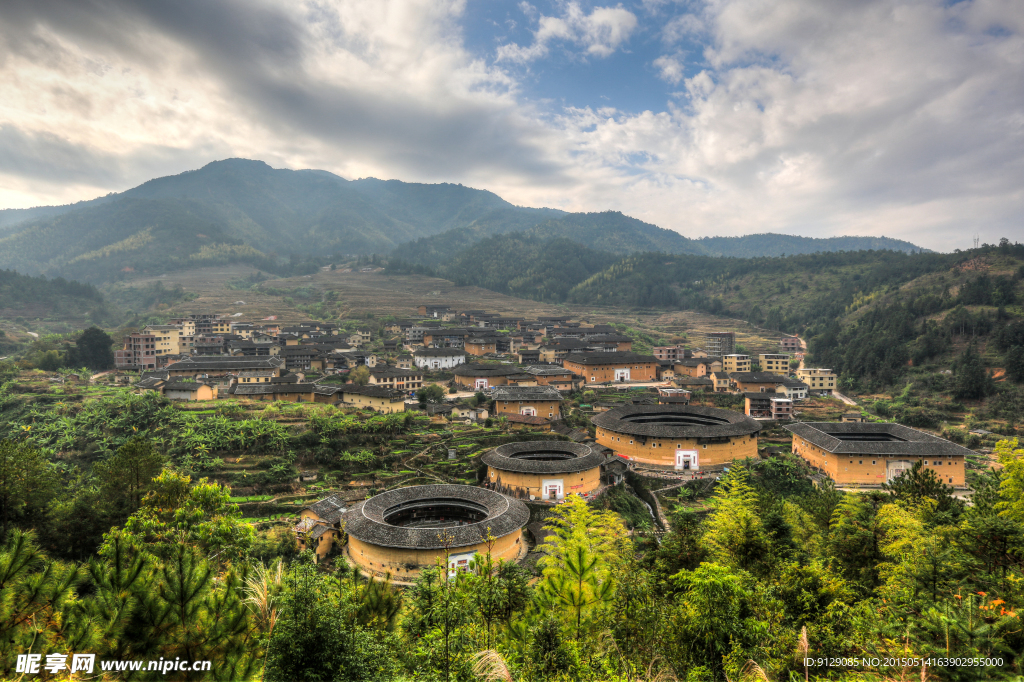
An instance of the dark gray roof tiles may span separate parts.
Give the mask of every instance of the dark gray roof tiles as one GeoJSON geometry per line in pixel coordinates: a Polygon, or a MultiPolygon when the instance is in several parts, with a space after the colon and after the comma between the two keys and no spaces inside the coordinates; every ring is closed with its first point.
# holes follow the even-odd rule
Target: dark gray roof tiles
{"type": "Polygon", "coordinates": [[[730,437],[756,434],[762,427],[757,421],[741,413],[729,410],[699,406],[670,404],[652,405],[623,406],[597,415],[591,420],[595,425],[613,432],[647,437],[686,438],[705,438],[730,437]],[[658,421],[658,417],[664,417],[665,421],[658,421]],[[673,418],[679,421],[672,422],[673,418]]]}
{"type": "Polygon", "coordinates": [[[539,366],[534,366],[524,367],[521,371],[527,374],[538,376],[559,376],[572,375],[571,371],[563,367],[554,365],[546,366],[541,365],[539,366]]]}
{"type": "Polygon", "coordinates": [[[357,394],[371,397],[394,398],[402,396],[402,392],[381,386],[366,385],[346,384],[344,386],[338,387],[340,392],[344,394],[357,394]]]}
{"type": "Polygon", "coordinates": [[[520,530],[529,520],[530,512],[524,503],[491,490],[465,485],[435,484],[400,488],[386,492],[355,505],[343,515],[349,535],[367,543],[386,547],[416,549],[442,549],[444,545],[438,536],[443,531],[452,538],[450,547],[464,547],[480,543],[489,531],[494,537],[499,538],[520,530]],[[446,528],[404,527],[389,525],[384,519],[384,514],[394,506],[419,499],[463,500],[484,506],[489,514],[484,520],[476,523],[446,528]]]}
{"type": "Polygon", "coordinates": [[[934,435],[895,423],[835,422],[801,422],[787,425],[783,427],[826,451],[837,454],[912,456],[937,455],[964,456],[971,453],[969,449],[934,435]],[[902,440],[884,441],[859,441],[845,440],[829,434],[857,434],[880,433],[889,435],[902,440]]]}
{"type": "Polygon", "coordinates": [[[388,366],[378,366],[370,369],[370,374],[376,377],[393,377],[397,378],[412,377],[421,377],[423,373],[418,370],[409,370],[388,366]]]}
{"type": "Polygon", "coordinates": [[[239,357],[225,356],[207,357],[197,356],[178,361],[167,366],[168,371],[194,371],[198,372],[221,369],[231,371],[263,369],[276,369],[283,365],[284,359],[272,356],[262,357],[243,356],[239,357]]]}
{"type": "Polygon", "coordinates": [[[499,401],[526,401],[530,400],[553,401],[561,401],[563,398],[561,394],[557,389],[546,386],[532,386],[528,387],[510,386],[502,386],[494,389],[492,396],[493,399],[499,401]]]}
{"type": "Polygon", "coordinates": [[[340,520],[341,516],[347,509],[345,502],[340,495],[335,494],[318,501],[306,508],[319,518],[329,523],[335,523],[340,520]]]}
{"type": "Polygon", "coordinates": [[[501,471],[536,474],[576,473],[599,467],[604,460],[603,456],[584,444],[562,441],[532,441],[528,442],[510,443],[495,448],[484,455],[481,460],[485,464],[501,471]],[[554,453],[568,458],[548,461],[528,458],[529,455],[541,455],[545,453],[554,453]]]}
{"type": "Polygon", "coordinates": [[[566,356],[565,361],[579,364],[590,365],[623,364],[656,363],[656,359],[652,356],[643,355],[636,353],[623,351],[619,352],[601,352],[570,354],[566,356]]]}
{"type": "Polygon", "coordinates": [[[458,365],[452,372],[458,376],[478,376],[482,377],[491,376],[507,376],[519,373],[518,369],[511,366],[474,363],[458,365]]]}
{"type": "Polygon", "coordinates": [[[256,383],[254,384],[233,384],[231,392],[237,395],[263,395],[281,393],[312,393],[320,386],[310,383],[256,383]]]}
{"type": "Polygon", "coordinates": [[[738,382],[753,383],[766,383],[783,384],[783,378],[778,375],[766,372],[734,372],[729,375],[730,379],[738,382]]]}
{"type": "Polygon", "coordinates": [[[451,348],[423,348],[415,351],[413,355],[417,357],[464,357],[468,355],[467,352],[461,349],[451,348]]]}
{"type": "Polygon", "coordinates": [[[170,380],[162,385],[163,391],[194,391],[207,384],[200,382],[192,381],[170,380]]]}
{"type": "Polygon", "coordinates": [[[316,524],[309,533],[309,537],[312,539],[316,539],[320,537],[325,533],[332,530],[329,526],[322,524],[316,524]]]}
{"type": "Polygon", "coordinates": [[[589,342],[614,342],[619,343],[630,342],[634,341],[631,337],[619,334],[598,334],[589,336],[589,342]]]}

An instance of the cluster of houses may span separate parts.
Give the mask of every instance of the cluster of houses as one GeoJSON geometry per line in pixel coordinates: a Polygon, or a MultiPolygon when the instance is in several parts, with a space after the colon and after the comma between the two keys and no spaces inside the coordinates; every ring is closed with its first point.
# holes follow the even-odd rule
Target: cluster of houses
{"type": "MultiPolygon", "coordinates": [[[[562,396],[589,386],[645,384],[660,387],[659,402],[687,403],[692,391],[744,394],[747,415],[756,419],[791,420],[794,403],[814,394],[832,394],[838,378],[828,369],[797,368],[790,352],[763,353],[755,357],[737,352],[734,332],[709,332],[699,336],[702,347],[658,346],[648,354],[633,352],[633,339],[608,325],[582,323],[565,316],[541,316],[534,320],[476,310],[457,311],[448,305],[421,305],[416,316],[387,323],[379,340],[366,330],[346,331],[332,323],[312,321],[286,326],[274,323],[256,325],[213,314],[191,314],[125,336],[123,348],[115,352],[118,369],[142,371],[138,389],[158,391],[176,400],[210,400],[230,396],[256,400],[344,404],[390,413],[416,406],[415,393],[429,383],[444,383],[456,396],[483,391],[494,404],[492,411],[474,409],[462,414],[455,405],[431,405],[430,410],[436,419],[484,419],[498,416],[524,428],[544,428],[560,418],[562,396]],[[349,375],[359,368],[365,368],[358,383],[324,382],[329,375],[349,375]]],[[[798,338],[783,337],[781,351],[800,347],[798,338]]]]}
{"type": "MultiPolygon", "coordinates": [[[[421,486],[397,489],[349,506],[336,496],[306,508],[294,530],[301,546],[323,557],[337,541],[346,540],[346,554],[363,572],[409,579],[444,551],[455,571],[483,548],[478,538],[458,534],[483,520],[493,525],[500,554],[511,561],[523,556],[522,531],[530,516],[517,506],[518,501],[556,503],[571,494],[590,495],[623,479],[629,469],[661,470],[693,477],[721,471],[735,461],[755,456],[763,420],[792,421],[796,401],[835,392],[837,376],[828,369],[802,367],[799,339],[783,337],[778,353],[738,354],[733,332],[714,332],[703,335],[703,347],[661,346],[646,354],[634,352],[631,338],[599,325],[586,325],[563,318],[527,320],[441,306],[420,306],[418,318],[389,324],[384,350],[369,368],[371,380],[364,386],[306,382],[300,372],[290,372],[283,357],[192,356],[146,374],[149,385],[161,384],[166,395],[182,391],[183,383],[218,381],[229,394],[265,399],[342,403],[386,412],[410,408],[404,397],[428,383],[443,381],[455,398],[483,392],[488,404],[428,404],[427,413],[437,421],[502,419],[512,428],[558,431],[567,439],[505,444],[483,455],[487,468],[481,486],[421,486]],[[592,404],[594,432],[571,431],[562,419],[566,394],[587,388],[632,387],[645,384],[654,390],[625,402],[592,404]],[[746,413],[689,404],[693,391],[742,394],[746,413]],[[434,544],[438,528],[449,528],[460,540],[445,548],[434,544]]],[[[894,424],[869,423],[852,414],[835,423],[791,423],[786,426],[793,434],[793,452],[840,485],[875,487],[899,476],[919,462],[951,486],[965,487],[965,449],[935,436],[894,424]]]]}

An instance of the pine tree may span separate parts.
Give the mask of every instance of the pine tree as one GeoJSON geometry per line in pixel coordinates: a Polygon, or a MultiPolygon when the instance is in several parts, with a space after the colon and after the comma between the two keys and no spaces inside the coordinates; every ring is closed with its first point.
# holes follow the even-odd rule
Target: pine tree
{"type": "Polygon", "coordinates": [[[1010,380],[1020,383],[1024,382],[1024,346],[1014,346],[1006,353],[1004,362],[1006,375],[1010,380]]]}
{"type": "Polygon", "coordinates": [[[965,399],[976,400],[981,399],[990,392],[991,379],[986,372],[980,356],[977,351],[975,346],[972,342],[957,360],[954,366],[953,387],[953,394],[956,399],[961,400],[965,399]]]}

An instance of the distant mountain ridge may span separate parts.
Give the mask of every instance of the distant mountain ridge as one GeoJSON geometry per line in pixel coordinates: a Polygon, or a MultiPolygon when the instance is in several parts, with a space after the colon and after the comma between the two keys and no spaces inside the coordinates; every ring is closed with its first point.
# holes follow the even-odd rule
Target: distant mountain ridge
{"type": "Polygon", "coordinates": [[[182,174],[154,179],[129,190],[72,205],[0,211],[0,268],[12,268],[24,273],[66,277],[94,282],[239,260],[267,268],[291,253],[300,257],[335,254],[391,254],[408,262],[431,266],[452,258],[456,252],[492,236],[514,233],[581,244],[595,250],[620,255],[643,252],[724,256],[777,255],[864,248],[916,251],[920,248],[901,240],[865,237],[818,239],[780,235],[754,235],[736,238],[714,237],[696,240],[616,212],[568,213],[555,209],[517,207],[491,192],[452,184],[424,184],[369,178],[350,181],[325,171],[275,169],[261,161],[228,158],[182,174]]]}

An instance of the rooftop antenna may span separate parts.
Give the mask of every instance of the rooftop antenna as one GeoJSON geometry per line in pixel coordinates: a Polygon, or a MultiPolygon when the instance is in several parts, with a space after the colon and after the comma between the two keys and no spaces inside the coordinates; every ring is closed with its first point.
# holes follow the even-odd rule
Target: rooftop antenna
{"type": "Polygon", "coordinates": [[[973,238],[973,248],[977,249],[979,246],[980,237],[977,232],[973,238]]]}

